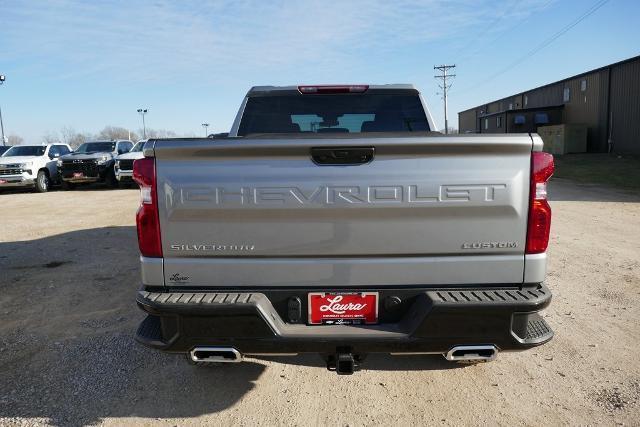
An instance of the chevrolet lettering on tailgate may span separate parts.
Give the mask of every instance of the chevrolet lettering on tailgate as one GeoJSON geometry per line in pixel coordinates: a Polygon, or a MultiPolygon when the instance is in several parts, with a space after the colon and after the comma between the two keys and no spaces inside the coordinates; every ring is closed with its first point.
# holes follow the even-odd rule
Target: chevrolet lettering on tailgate
{"type": "Polygon", "coordinates": [[[412,185],[338,186],[321,186],[311,189],[296,187],[259,187],[255,188],[245,187],[234,188],[226,187],[179,187],[175,192],[180,194],[180,198],[173,198],[171,203],[196,206],[203,203],[212,203],[216,205],[290,205],[335,204],[340,203],[349,204],[427,203],[450,202],[492,202],[507,188],[507,184],[474,184],[472,185],[442,185],[438,186],[412,185]]]}

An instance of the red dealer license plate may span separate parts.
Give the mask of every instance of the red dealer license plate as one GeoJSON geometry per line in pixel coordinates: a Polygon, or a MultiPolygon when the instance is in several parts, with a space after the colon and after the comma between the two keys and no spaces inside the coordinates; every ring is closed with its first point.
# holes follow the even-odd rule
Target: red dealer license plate
{"type": "Polygon", "coordinates": [[[349,293],[308,293],[309,324],[340,325],[365,324],[375,324],[378,320],[378,292],[349,293]]]}
{"type": "Polygon", "coordinates": [[[85,175],[81,172],[74,172],[73,175],[74,178],[81,178],[85,175]]]}

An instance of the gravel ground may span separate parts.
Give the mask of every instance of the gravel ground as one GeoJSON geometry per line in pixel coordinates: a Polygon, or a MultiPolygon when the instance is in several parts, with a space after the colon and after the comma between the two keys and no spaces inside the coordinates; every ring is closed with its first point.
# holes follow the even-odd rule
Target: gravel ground
{"type": "Polygon", "coordinates": [[[137,345],[132,336],[143,315],[133,303],[139,275],[134,222],[138,191],[88,189],[70,192],[0,194],[3,208],[0,229],[0,425],[164,424],[169,425],[316,425],[417,424],[582,425],[609,424],[640,425],[640,196],[595,186],[583,186],[555,179],[551,186],[554,214],[548,281],[555,298],[544,316],[557,333],[551,343],[526,352],[500,354],[496,362],[466,367],[453,366],[437,356],[370,356],[364,370],[351,377],[339,377],[325,370],[318,357],[305,356],[277,359],[251,359],[239,365],[200,368],[188,365],[182,357],[162,354],[137,345]]]}

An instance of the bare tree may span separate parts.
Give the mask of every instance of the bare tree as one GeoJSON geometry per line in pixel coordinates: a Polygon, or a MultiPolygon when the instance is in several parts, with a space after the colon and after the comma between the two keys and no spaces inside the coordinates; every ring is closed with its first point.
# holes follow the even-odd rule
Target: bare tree
{"type": "Polygon", "coordinates": [[[25,140],[21,137],[17,135],[9,135],[8,138],[8,145],[12,145],[11,146],[15,145],[19,145],[23,143],[24,141],[25,140]]]}
{"type": "Polygon", "coordinates": [[[123,127],[111,126],[107,126],[98,133],[97,138],[100,139],[107,139],[111,140],[116,139],[127,139],[131,138],[133,140],[137,140],[138,138],[136,134],[123,127]]]}
{"type": "Polygon", "coordinates": [[[72,149],[76,149],[80,145],[86,141],[92,139],[90,135],[77,132],[74,128],[70,127],[63,127],[60,132],[62,142],[68,144],[72,149]]]}
{"type": "Polygon", "coordinates": [[[53,132],[49,132],[42,137],[42,142],[46,144],[51,144],[60,143],[60,138],[58,134],[53,132]]]}
{"type": "MultiPolygon", "coordinates": [[[[133,141],[140,140],[143,131],[135,132],[123,127],[108,125],[94,135],[87,133],[78,132],[71,126],[62,127],[59,132],[48,132],[42,138],[42,142],[47,144],[56,143],[64,143],[70,145],[74,150],[85,141],[103,139],[107,140],[124,139],[129,139],[133,141]]],[[[177,133],[171,130],[161,129],[146,129],[147,138],[173,138],[178,137],[177,133]]],[[[22,142],[22,138],[13,135],[15,141],[22,142]]],[[[195,134],[181,135],[184,137],[195,137],[195,134]]],[[[9,143],[12,145],[18,144],[16,143],[9,143]]]]}
{"type": "MultiPolygon", "coordinates": [[[[177,135],[174,131],[162,129],[151,129],[147,128],[146,130],[146,134],[147,138],[173,138],[177,137],[177,135]]],[[[140,129],[140,133],[142,133],[141,131],[140,129]]]]}

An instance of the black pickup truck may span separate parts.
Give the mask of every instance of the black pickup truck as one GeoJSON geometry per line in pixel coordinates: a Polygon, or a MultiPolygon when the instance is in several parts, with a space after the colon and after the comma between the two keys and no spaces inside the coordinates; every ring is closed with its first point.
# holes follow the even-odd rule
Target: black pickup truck
{"type": "Polygon", "coordinates": [[[101,141],[85,142],[76,150],[69,154],[62,156],[58,159],[57,165],[60,176],[62,180],[63,188],[67,189],[71,189],[76,185],[97,182],[104,182],[113,187],[118,187],[118,182],[114,171],[115,156],[129,152],[133,146],[133,142],[126,140],[114,140],[112,141],[101,141]]]}

